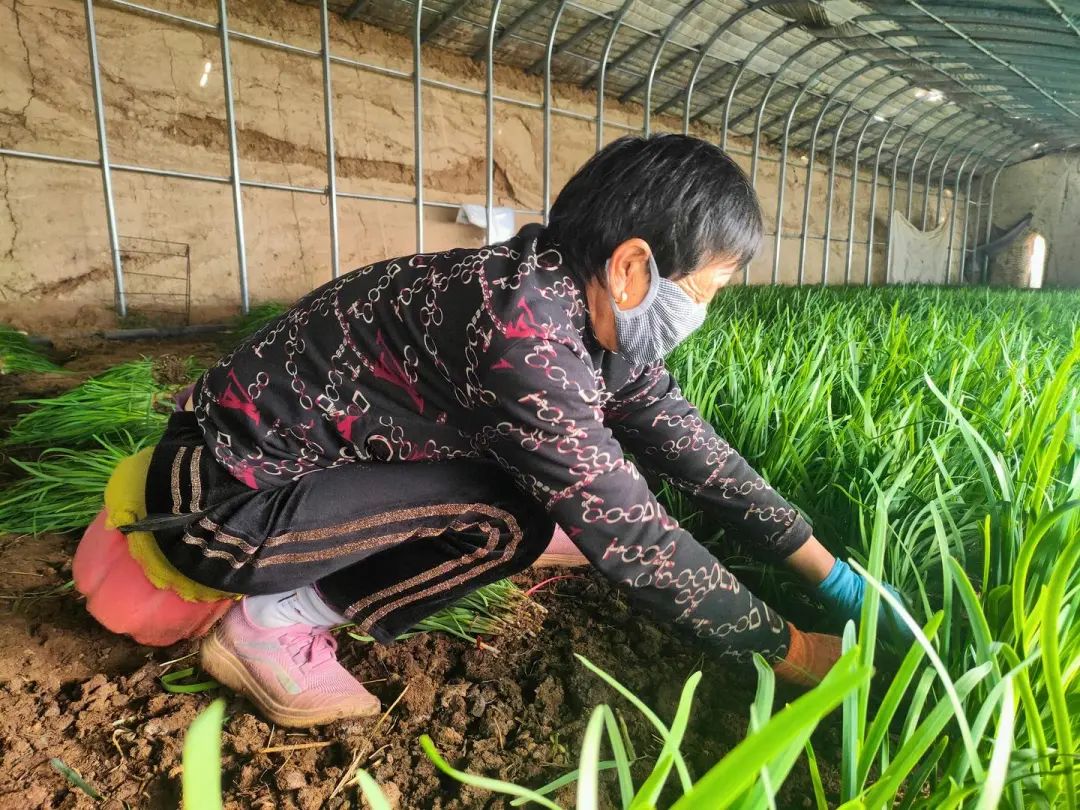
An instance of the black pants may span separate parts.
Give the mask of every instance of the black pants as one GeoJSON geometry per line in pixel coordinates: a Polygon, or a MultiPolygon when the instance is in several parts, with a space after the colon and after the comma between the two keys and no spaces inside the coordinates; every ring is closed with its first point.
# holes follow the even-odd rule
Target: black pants
{"type": "Polygon", "coordinates": [[[314,583],[325,600],[385,645],[424,618],[475,589],[526,569],[542,554],[554,530],[554,523],[493,463],[471,460],[430,463],[354,463],[312,473],[282,487],[253,491],[232,477],[206,450],[193,413],[173,413],[165,436],[154,451],[145,490],[149,521],[163,553],[183,574],[204,585],[241,594],[275,593],[314,583]]]}

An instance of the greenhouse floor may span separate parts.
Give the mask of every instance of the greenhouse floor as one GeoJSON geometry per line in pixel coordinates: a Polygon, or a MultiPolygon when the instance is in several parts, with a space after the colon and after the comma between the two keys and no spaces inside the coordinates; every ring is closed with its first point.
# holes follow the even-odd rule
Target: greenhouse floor
{"type": "MultiPolygon", "coordinates": [[[[400,808],[503,808],[508,800],[440,778],[416,741],[427,732],[451,762],[466,761],[471,772],[538,785],[570,771],[591,707],[605,701],[619,709],[642,767],[641,780],[661,747],[645,721],[572,658],[580,653],[618,677],[662,717],[671,718],[686,676],[705,667],[684,749],[692,771],[701,774],[745,736],[753,681],[736,682],[724,670],[647,621],[629,614],[622,598],[591,573],[544,584],[533,598],[546,610],[541,624],[525,635],[489,639],[497,652],[441,635],[423,634],[388,648],[375,648],[342,636],[340,655],[387,707],[399,701],[379,727],[375,721],[340,723],[307,733],[287,733],[260,720],[243,700],[230,697],[223,737],[223,784],[226,807],[305,808],[358,806],[355,787],[330,797],[351,762],[369,769],[400,808]]],[[[162,649],[143,647],[98,627],[69,586],[72,555],[79,537],[73,535],[0,536],[0,571],[6,584],[0,611],[0,809],[105,807],[176,808],[179,802],[181,745],[188,725],[219,691],[173,695],[162,689],[161,676],[196,664],[193,643],[162,649]],[[108,801],[99,805],[67,781],[49,762],[55,757],[71,768],[108,801]]],[[[217,351],[211,343],[104,343],[81,348],[67,368],[90,373],[142,355],[189,354],[210,361],[217,351]]],[[[810,779],[804,760],[785,783],[777,805],[783,808],[812,807],[810,779]]],[[[55,378],[20,377],[19,390],[3,392],[4,401],[55,392],[55,378]]],[[[815,746],[824,753],[839,748],[838,724],[827,722],[815,733],[815,746]]],[[[822,755],[823,779],[832,794],[839,778],[822,755]]],[[[518,578],[524,588],[552,576],[549,572],[518,578]]],[[[572,803],[572,785],[561,799],[572,803]]],[[[778,706],[792,695],[779,693],[778,706]]]]}

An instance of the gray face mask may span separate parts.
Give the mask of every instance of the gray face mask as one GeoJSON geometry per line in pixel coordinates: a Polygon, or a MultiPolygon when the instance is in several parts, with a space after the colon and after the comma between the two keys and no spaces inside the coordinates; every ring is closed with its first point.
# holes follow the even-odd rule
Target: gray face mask
{"type": "Polygon", "coordinates": [[[630,310],[621,310],[612,297],[611,304],[614,313],[618,352],[636,366],[648,364],[663,358],[702,324],[706,316],[707,304],[697,304],[676,282],[660,277],[654,257],[649,254],[650,279],[649,288],[642,303],[630,310]]]}

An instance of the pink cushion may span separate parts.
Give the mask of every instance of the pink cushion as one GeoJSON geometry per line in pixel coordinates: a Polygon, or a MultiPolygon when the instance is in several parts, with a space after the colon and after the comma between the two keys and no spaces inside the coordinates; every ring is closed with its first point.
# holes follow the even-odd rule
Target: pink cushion
{"type": "Polygon", "coordinates": [[[542,555],[534,564],[539,567],[574,567],[588,565],[587,559],[561,527],[556,526],[551,540],[542,555]]]}
{"type": "Polygon", "coordinates": [[[73,559],[73,575],[76,589],[85,596],[87,609],[94,618],[112,632],[129,635],[139,643],[154,646],[169,646],[181,640],[202,636],[231,607],[232,601],[225,599],[209,602],[186,601],[173,591],[155,587],[129,552],[126,538],[120,530],[106,528],[106,513],[104,509],[83,535],[73,559]]]}

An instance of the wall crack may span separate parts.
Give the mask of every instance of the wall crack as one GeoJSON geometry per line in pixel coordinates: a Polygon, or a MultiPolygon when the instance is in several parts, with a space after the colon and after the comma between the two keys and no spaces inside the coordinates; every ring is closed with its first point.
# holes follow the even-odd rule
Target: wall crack
{"type": "Polygon", "coordinates": [[[38,91],[36,77],[31,62],[31,52],[22,28],[22,16],[19,9],[20,0],[13,0],[12,9],[15,22],[15,29],[24,50],[26,65],[31,87],[26,103],[20,111],[24,127],[29,130],[27,112],[30,105],[37,96],[38,91]]]}
{"type": "Polygon", "coordinates": [[[12,236],[10,244],[3,257],[6,260],[14,261],[14,255],[15,249],[20,233],[20,226],[15,214],[13,206],[10,197],[11,185],[9,174],[9,165],[10,161],[6,158],[0,158],[3,162],[4,170],[4,177],[3,196],[5,204],[12,227],[12,236]]]}

